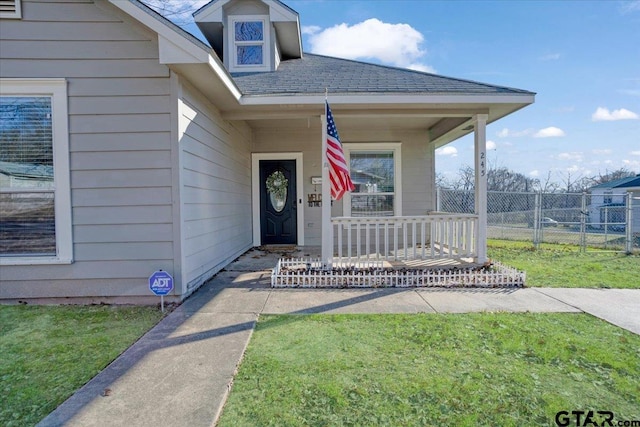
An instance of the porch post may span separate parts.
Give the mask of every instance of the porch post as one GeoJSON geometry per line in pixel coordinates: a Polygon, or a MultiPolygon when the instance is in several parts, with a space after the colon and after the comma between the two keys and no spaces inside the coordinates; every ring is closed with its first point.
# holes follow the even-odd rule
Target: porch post
{"type": "Polygon", "coordinates": [[[329,168],[327,156],[327,119],[326,114],[321,115],[322,131],[322,151],[321,155],[322,173],[322,185],[321,228],[322,235],[321,246],[322,246],[321,253],[323,266],[330,268],[332,264],[333,246],[333,230],[331,222],[331,196],[329,172],[329,168]]]}
{"type": "Polygon", "coordinates": [[[475,213],[478,218],[478,227],[476,231],[476,251],[477,257],[475,262],[483,264],[487,261],[487,189],[486,144],[486,124],[489,116],[485,114],[479,114],[475,116],[474,125],[475,169],[475,213]]]}

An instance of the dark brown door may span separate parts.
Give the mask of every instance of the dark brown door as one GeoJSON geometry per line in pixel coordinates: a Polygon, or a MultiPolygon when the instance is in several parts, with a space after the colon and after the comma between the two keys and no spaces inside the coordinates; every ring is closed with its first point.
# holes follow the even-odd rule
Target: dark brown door
{"type": "Polygon", "coordinates": [[[261,244],[297,244],[296,167],[296,160],[261,160],[259,164],[260,184],[260,210],[261,244]]]}

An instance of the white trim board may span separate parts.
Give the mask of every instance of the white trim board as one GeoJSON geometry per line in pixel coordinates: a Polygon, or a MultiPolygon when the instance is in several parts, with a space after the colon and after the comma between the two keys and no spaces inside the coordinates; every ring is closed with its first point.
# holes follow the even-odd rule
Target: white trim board
{"type": "Polygon", "coordinates": [[[304,246],[304,206],[301,202],[304,196],[303,163],[303,154],[300,152],[296,153],[289,152],[287,153],[252,153],[252,211],[253,245],[255,247],[261,245],[260,218],[260,189],[259,164],[260,160],[296,160],[296,197],[298,205],[297,214],[297,246],[304,246]]]}

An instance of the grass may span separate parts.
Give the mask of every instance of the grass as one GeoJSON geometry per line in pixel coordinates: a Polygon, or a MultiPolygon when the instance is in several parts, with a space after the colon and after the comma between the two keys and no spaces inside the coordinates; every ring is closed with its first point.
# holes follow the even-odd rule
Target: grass
{"type": "Polygon", "coordinates": [[[290,315],[261,317],[246,353],[220,421],[219,426],[263,426],[388,425],[399,426],[430,425],[491,426],[554,425],[555,414],[562,410],[612,410],[617,420],[640,420],[640,337],[585,314],[483,314],[459,315],[290,315]]]}
{"type": "Polygon", "coordinates": [[[544,287],[587,288],[640,288],[640,255],[627,255],[616,252],[599,251],[591,250],[585,253],[579,252],[578,247],[572,245],[542,244],[539,250],[535,250],[530,243],[501,240],[490,240],[488,248],[489,257],[511,266],[527,272],[527,286],[544,287]]]}
{"type": "Polygon", "coordinates": [[[73,306],[0,306],[0,393],[2,397],[0,408],[0,425],[8,427],[34,425],[43,418],[120,354],[143,334],[159,321],[162,315],[158,309],[149,307],[73,306]]]}
{"type": "MultiPolygon", "coordinates": [[[[551,424],[551,416],[560,409],[575,410],[588,407],[614,411],[619,419],[639,419],[640,371],[639,337],[584,315],[552,315],[479,314],[474,315],[265,317],[259,322],[220,425],[366,425],[370,424],[405,425],[512,425],[551,424]]],[[[154,307],[0,306],[0,425],[10,427],[36,424],[158,322],[163,315],[154,307]]],[[[639,288],[640,256],[627,256],[609,252],[579,253],[577,247],[566,245],[543,245],[540,251],[533,251],[530,244],[505,241],[490,241],[489,256],[526,271],[528,286],[639,288]]]]}

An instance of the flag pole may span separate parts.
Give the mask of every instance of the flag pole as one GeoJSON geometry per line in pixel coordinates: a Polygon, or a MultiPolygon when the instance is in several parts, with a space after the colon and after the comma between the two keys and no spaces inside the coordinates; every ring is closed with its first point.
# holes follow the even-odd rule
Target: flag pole
{"type": "Polygon", "coordinates": [[[325,100],[324,113],[321,117],[322,131],[322,201],[321,224],[322,238],[321,242],[322,248],[322,263],[324,268],[330,269],[332,265],[333,245],[333,229],[331,223],[331,194],[329,172],[329,166],[327,156],[327,107],[328,89],[325,87],[325,100]]]}

